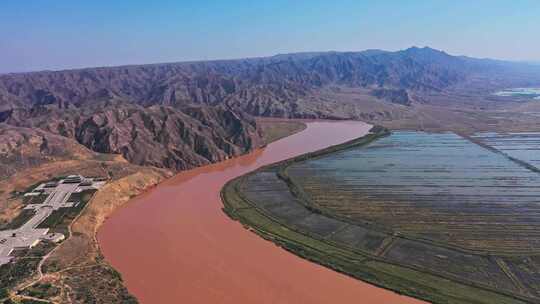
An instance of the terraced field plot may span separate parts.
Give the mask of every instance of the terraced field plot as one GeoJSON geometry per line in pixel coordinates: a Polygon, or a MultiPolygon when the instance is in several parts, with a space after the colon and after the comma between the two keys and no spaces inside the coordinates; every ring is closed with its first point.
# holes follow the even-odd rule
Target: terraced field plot
{"type": "Polygon", "coordinates": [[[528,132],[526,133],[482,133],[476,134],[473,138],[477,139],[486,144],[513,158],[526,162],[540,170],[540,133],[536,132],[528,132]]]}
{"type": "Polygon", "coordinates": [[[513,89],[508,89],[497,92],[493,95],[501,96],[510,97],[522,97],[527,98],[540,99],[540,89],[538,88],[511,88],[513,89]]]}
{"type": "Polygon", "coordinates": [[[300,255],[364,280],[437,303],[539,303],[540,297],[540,174],[519,160],[486,146],[488,142],[478,138],[484,147],[452,133],[437,133],[397,132],[364,146],[351,145],[338,152],[299,158],[257,171],[234,182],[225,191],[226,211],[266,237],[300,255]]]}
{"type": "Polygon", "coordinates": [[[540,251],[540,175],[519,165],[502,155],[486,149],[452,133],[438,134],[407,132],[398,132],[366,147],[344,151],[322,158],[296,164],[288,168],[289,175],[303,190],[314,207],[342,219],[361,224],[370,224],[386,230],[479,251],[536,252],[540,251]]]}

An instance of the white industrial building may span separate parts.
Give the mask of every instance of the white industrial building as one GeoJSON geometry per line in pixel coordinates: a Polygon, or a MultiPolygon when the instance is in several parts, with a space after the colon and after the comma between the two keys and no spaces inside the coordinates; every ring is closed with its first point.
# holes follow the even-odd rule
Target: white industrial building
{"type": "Polygon", "coordinates": [[[45,240],[55,242],[60,242],[66,237],[59,233],[49,233],[49,228],[37,228],[53,211],[62,208],[67,208],[76,206],[79,202],[69,201],[71,194],[91,189],[98,189],[106,183],[99,178],[96,182],[92,179],[77,175],[71,175],[57,182],[49,182],[41,184],[31,192],[25,194],[25,196],[35,196],[44,194],[48,195],[43,203],[26,205],[24,209],[30,209],[35,211],[35,214],[25,223],[20,227],[16,229],[6,230],[0,230],[0,265],[10,262],[13,258],[11,255],[14,250],[31,248],[37,245],[40,241],[45,240]]]}

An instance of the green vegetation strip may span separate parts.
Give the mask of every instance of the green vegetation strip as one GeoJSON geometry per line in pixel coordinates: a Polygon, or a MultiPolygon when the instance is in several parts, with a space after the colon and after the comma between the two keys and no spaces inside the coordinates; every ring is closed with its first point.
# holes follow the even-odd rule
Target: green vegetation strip
{"type": "Polygon", "coordinates": [[[67,227],[76,217],[84,208],[93,196],[96,190],[86,190],[79,193],[72,193],[68,201],[77,202],[76,206],[72,207],[59,208],[51,213],[43,222],[39,224],[37,228],[47,228],[52,229],[53,232],[59,232],[67,235],[68,231],[67,227]]]}
{"type": "Polygon", "coordinates": [[[22,209],[18,215],[13,219],[10,222],[0,225],[0,230],[5,230],[18,229],[35,215],[35,211],[33,210],[26,209],[22,209]]]}
{"type": "MultiPolygon", "coordinates": [[[[26,249],[17,254],[13,262],[1,265],[0,268],[0,299],[7,297],[8,290],[16,286],[36,273],[37,266],[42,258],[58,245],[51,242],[42,242],[30,249],[26,249]]],[[[89,202],[97,190],[86,190],[78,193],[72,193],[68,201],[80,202],[76,206],[72,207],[61,208],[52,212],[51,215],[38,225],[38,228],[49,228],[51,232],[63,233],[66,237],[70,237],[68,227],[89,202]]],[[[37,284],[23,291],[23,295],[46,298],[59,291],[54,288],[46,284],[37,284]]],[[[9,223],[8,229],[18,228],[36,213],[32,210],[23,210],[16,219],[9,223]]],[[[14,303],[7,299],[8,303],[14,303]]]]}
{"type": "Polygon", "coordinates": [[[502,294],[482,287],[454,281],[444,277],[414,269],[386,261],[376,256],[334,243],[318,236],[288,226],[258,207],[247,199],[242,192],[242,186],[248,177],[262,171],[273,171],[278,173],[293,163],[320,157],[342,150],[365,145],[377,139],[390,134],[388,130],[376,126],[369,135],[345,143],[307,154],[264,167],[228,182],[221,191],[221,195],[224,206],[223,210],[230,217],[264,238],[299,256],[374,285],[403,294],[435,303],[530,303],[529,299],[502,294]]]}

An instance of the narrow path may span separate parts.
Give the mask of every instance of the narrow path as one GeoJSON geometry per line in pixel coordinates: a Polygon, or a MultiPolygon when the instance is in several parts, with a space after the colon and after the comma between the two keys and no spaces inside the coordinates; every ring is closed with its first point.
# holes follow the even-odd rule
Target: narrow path
{"type": "MultiPolygon", "coordinates": [[[[41,282],[45,276],[42,269],[43,265],[49,257],[57,251],[61,247],[63,243],[61,243],[55,247],[41,259],[37,266],[36,270],[37,274],[37,278],[34,279],[27,283],[25,281],[13,289],[19,292],[23,291],[23,290],[41,282]]],[[[68,235],[66,239],[72,236],[72,227],[74,223],[78,220],[92,202],[93,198],[88,201],[88,202],[84,207],[68,226],[68,235]]],[[[61,273],[71,269],[78,268],[87,267],[85,266],[71,266],[46,275],[54,276],[61,273]]],[[[21,297],[27,298],[33,300],[37,300],[49,303],[55,303],[50,301],[21,295],[16,296],[21,297]]],[[[94,267],[98,264],[87,266],[90,267],[94,267]]],[[[97,239],[96,242],[97,245],[97,239]]]]}

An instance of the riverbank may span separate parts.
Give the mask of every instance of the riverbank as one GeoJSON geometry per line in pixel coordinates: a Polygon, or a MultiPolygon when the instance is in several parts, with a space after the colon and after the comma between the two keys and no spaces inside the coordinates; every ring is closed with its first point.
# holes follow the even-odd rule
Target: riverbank
{"type": "MultiPolygon", "coordinates": [[[[6,223],[17,214],[23,206],[20,193],[31,186],[50,177],[68,175],[76,172],[94,176],[106,176],[110,179],[105,188],[97,194],[80,214],[69,226],[69,237],[42,259],[37,267],[31,262],[40,260],[32,251],[27,253],[33,257],[27,270],[15,266],[17,273],[8,279],[17,285],[11,294],[15,298],[28,298],[29,293],[55,303],[80,302],[111,303],[133,303],[138,302],[126,289],[118,272],[103,259],[96,237],[97,230],[110,214],[134,197],[150,189],[173,175],[169,170],[138,166],[128,163],[122,156],[112,155],[89,155],[71,160],[47,163],[18,172],[8,179],[0,181],[0,200],[10,195],[17,195],[7,200],[8,206],[1,206],[3,211],[0,218],[0,222],[6,223]]],[[[293,134],[305,128],[305,124],[299,121],[263,119],[260,123],[267,143],[273,141],[275,136],[281,137],[293,134]]],[[[7,296],[4,290],[0,290],[2,297],[7,296]]]]}
{"type": "Polygon", "coordinates": [[[417,301],[359,281],[307,261],[289,253],[245,230],[242,225],[229,219],[223,213],[219,192],[227,181],[263,166],[350,140],[366,134],[371,126],[360,122],[312,122],[304,131],[278,141],[250,154],[220,163],[183,172],[136,198],[113,214],[100,229],[98,238],[105,257],[122,275],[129,291],[136,296],[141,303],[161,303],[182,301],[188,303],[357,303],[360,298],[367,303],[412,303],[417,301]]]}
{"type": "MultiPolygon", "coordinates": [[[[328,216],[305,195],[301,186],[289,176],[287,169],[292,166],[367,144],[389,134],[386,130],[380,128],[378,132],[338,145],[312,153],[308,153],[285,161],[261,168],[255,171],[230,181],[222,190],[225,212],[232,218],[239,221],[250,230],[299,256],[362,280],[404,294],[436,303],[528,303],[528,298],[472,283],[451,279],[441,274],[431,273],[388,260],[385,255],[400,236],[396,234],[381,232],[369,224],[362,226],[356,226],[328,216]]],[[[330,193],[324,192],[325,198],[330,193]]]]}

